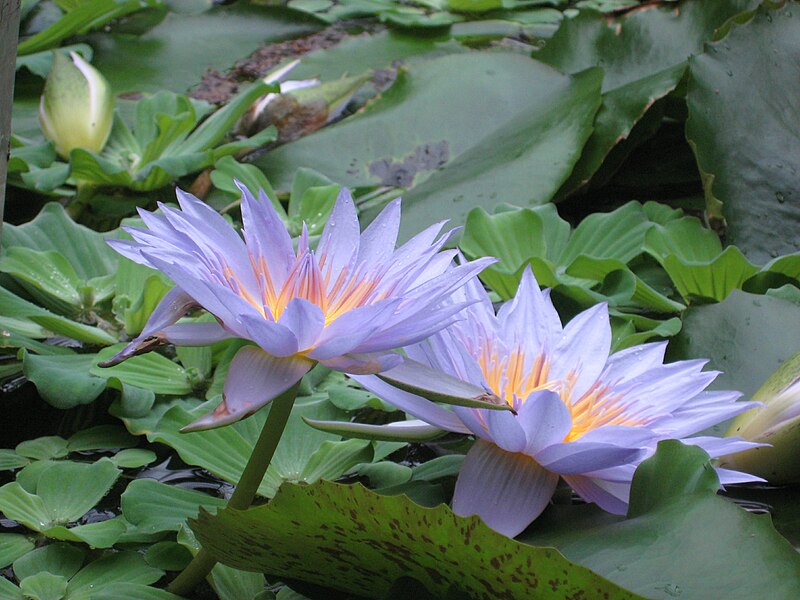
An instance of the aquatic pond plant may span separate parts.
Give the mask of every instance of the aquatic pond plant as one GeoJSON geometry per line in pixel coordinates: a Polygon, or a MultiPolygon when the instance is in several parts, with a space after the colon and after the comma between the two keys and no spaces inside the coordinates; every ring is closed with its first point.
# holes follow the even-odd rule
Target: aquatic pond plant
{"type": "Polygon", "coordinates": [[[797,439],[800,278],[796,97],[800,6],[789,0],[666,1],[606,0],[391,2],[291,0],[282,7],[258,2],[33,0],[21,2],[11,129],[0,133],[11,140],[0,256],[0,396],[6,410],[0,453],[0,599],[527,598],[796,598],[800,590],[797,439]]]}

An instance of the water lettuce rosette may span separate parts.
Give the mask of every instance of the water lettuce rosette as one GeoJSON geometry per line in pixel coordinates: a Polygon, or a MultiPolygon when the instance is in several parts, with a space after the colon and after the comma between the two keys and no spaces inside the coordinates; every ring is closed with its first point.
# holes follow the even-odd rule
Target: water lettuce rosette
{"type": "Polygon", "coordinates": [[[341,191],[316,248],[311,250],[305,225],[295,247],[289,233],[263,191],[257,198],[239,183],[242,194],[243,238],[219,213],[188,193],[177,191],[180,210],[160,204],[161,214],[139,211],[146,228],[127,227],[133,241],[109,241],[118,252],[136,262],[161,271],[177,284],[156,308],[140,335],[103,366],[109,366],[163,344],[204,345],[230,337],[240,337],[256,343],[242,348],[233,358],[224,387],[223,402],[213,411],[186,427],[190,431],[226,425],[248,416],[297,383],[317,362],[347,373],[375,373],[396,365],[403,359],[391,350],[419,342],[454,321],[464,305],[444,300],[494,259],[483,259],[452,267],[454,250],[441,250],[449,235],[440,235],[444,222],[429,227],[401,246],[395,249],[400,220],[401,200],[394,201],[361,233],[354,203],[347,189],[341,191]],[[202,307],[216,318],[217,323],[180,323],[176,322],[195,307],[202,307]]]}

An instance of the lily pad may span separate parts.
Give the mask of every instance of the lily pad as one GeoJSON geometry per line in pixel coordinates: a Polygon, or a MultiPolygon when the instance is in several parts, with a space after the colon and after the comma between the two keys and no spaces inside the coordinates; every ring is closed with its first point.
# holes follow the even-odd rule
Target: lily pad
{"type": "Polygon", "coordinates": [[[719,481],[703,449],[672,440],[659,443],[656,455],[642,463],[634,476],[628,519],[606,515],[590,505],[556,507],[545,513],[522,538],[528,543],[553,545],[571,559],[648,598],[670,600],[675,597],[689,600],[721,597],[739,600],[761,597],[795,599],[800,581],[800,557],[788,542],[777,533],[766,515],[753,515],[716,495],[719,481]]]}
{"type": "Polygon", "coordinates": [[[571,78],[517,53],[470,53],[451,55],[409,65],[401,70],[393,86],[355,116],[267,153],[255,161],[276,189],[289,190],[294,172],[301,167],[310,167],[350,187],[388,186],[406,189],[401,239],[437,220],[450,218],[455,225],[463,221],[469,209],[477,205],[492,207],[501,200],[534,205],[547,203],[573,167],[588,134],[599,103],[600,71],[590,71],[571,78]],[[486,118],[486,110],[491,110],[492,119],[486,118]]]}
{"type": "MultiPolygon", "coordinates": [[[[689,56],[701,52],[703,42],[711,39],[715,30],[735,15],[758,4],[757,0],[718,0],[714,2],[687,2],[676,6],[652,4],[612,20],[597,12],[583,9],[573,18],[564,19],[559,29],[535,57],[565,73],[574,74],[598,64],[604,71],[602,91],[603,103],[597,114],[594,129],[575,168],[558,193],[561,198],[590,180],[611,150],[630,135],[635,124],[639,122],[656,101],[674,90],[684,75],[689,56]]],[[[615,166],[608,170],[611,174],[628,152],[615,154],[615,166]]]]}
{"type": "Polygon", "coordinates": [[[800,82],[796,66],[800,60],[800,16],[794,4],[780,3],[778,8],[766,2],[747,23],[733,25],[723,39],[708,44],[705,53],[692,59],[687,98],[689,113],[686,129],[687,138],[694,148],[698,165],[702,173],[708,211],[712,217],[727,223],[727,240],[741,249],[751,261],[762,263],[781,254],[796,252],[800,243],[796,234],[800,223],[798,204],[797,176],[800,169],[800,130],[796,120],[786,116],[800,111],[800,82]]]}
{"type": "Polygon", "coordinates": [[[403,496],[381,496],[358,485],[349,486],[322,481],[312,486],[284,485],[270,504],[245,511],[223,509],[215,517],[204,511],[190,523],[201,544],[223,563],[236,568],[261,571],[271,575],[289,577],[368,597],[383,597],[398,578],[414,577],[439,598],[459,592],[470,597],[559,598],[574,596],[613,598],[639,598],[583,567],[569,562],[553,549],[526,546],[491,530],[476,516],[459,518],[448,507],[422,508],[403,496]]]}

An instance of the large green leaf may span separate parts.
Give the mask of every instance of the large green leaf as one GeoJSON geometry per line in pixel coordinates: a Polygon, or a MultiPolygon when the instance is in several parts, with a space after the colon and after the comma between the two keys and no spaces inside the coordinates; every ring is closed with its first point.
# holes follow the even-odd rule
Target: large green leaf
{"type": "Polygon", "coordinates": [[[239,3],[225,6],[217,5],[199,13],[196,8],[207,9],[212,3],[194,2],[195,9],[191,12],[170,12],[162,22],[142,35],[134,36],[126,33],[96,34],[88,37],[95,51],[93,63],[106,77],[115,93],[155,91],[165,89],[182,93],[197,83],[207,69],[224,69],[230,67],[236,59],[245,57],[266,43],[279,41],[319,29],[319,24],[294,12],[250,3],[239,3]],[[198,32],[202,32],[202,44],[198,44],[198,32]]]}
{"type": "Polygon", "coordinates": [[[800,306],[792,302],[775,297],[750,294],[736,290],[721,303],[691,307],[685,314],[683,331],[674,339],[670,349],[670,356],[674,358],[709,358],[712,367],[723,372],[714,384],[718,388],[739,390],[749,399],[773,371],[800,349],[800,306]]]}
{"type": "MultiPolygon", "coordinates": [[[[674,90],[683,76],[689,56],[701,51],[703,42],[710,39],[715,30],[733,16],[758,4],[757,0],[718,0],[714,2],[684,2],[678,6],[654,4],[642,10],[633,11],[620,18],[612,19],[592,10],[582,10],[576,17],[563,20],[557,32],[534,57],[571,75],[598,64],[604,70],[603,103],[597,114],[595,128],[584,149],[579,162],[558,195],[562,197],[590,180],[612,149],[629,136],[634,126],[657,100],[674,90]]],[[[620,164],[626,153],[617,152],[614,168],[620,164]]]]}
{"type": "Polygon", "coordinates": [[[590,130],[599,102],[600,72],[595,70],[570,78],[522,55],[505,53],[470,53],[439,57],[404,68],[391,88],[354,117],[265,154],[256,161],[276,188],[289,189],[294,172],[301,167],[310,167],[346,185],[355,187],[380,186],[411,188],[405,195],[403,237],[407,237],[436,219],[449,218],[461,223],[469,209],[477,205],[492,207],[501,199],[519,204],[546,204],[570,171],[590,130]]]}
{"type": "Polygon", "coordinates": [[[762,263],[778,255],[797,251],[797,231],[800,224],[800,211],[798,207],[797,174],[800,169],[800,129],[796,120],[786,117],[800,111],[800,82],[796,66],[800,60],[800,17],[792,2],[773,10],[768,2],[749,22],[733,26],[722,40],[709,44],[705,53],[692,59],[688,92],[689,118],[687,124],[687,137],[694,147],[698,165],[702,173],[708,209],[712,216],[726,220],[728,241],[738,246],[750,260],[762,263]]]}
{"type": "Polygon", "coordinates": [[[632,591],[653,599],[668,600],[676,597],[701,600],[720,597],[745,600],[761,597],[794,599],[800,586],[800,556],[774,529],[768,516],[751,514],[716,495],[718,480],[703,449],[673,441],[660,442],[656,455],[641,464],[634,477],[628,519],[606,515],[591,505],[555,507],[547,512],[523,536],[524,541],[538,545],[554,545],[570,559],[588,567],[632,591]]]}
{"type": "Polygon", "coordinates": [[[187,518],[196,516],[200,506],[219,508],[225,505],[225,501],[202,493],[173,486],[147,479],[139,479],[130,483],[121,497],[121,506],[124,517],[140,531],[148,533],[158,533],[168,531],[178,531],[187,518]]]}
{"type": "Polygon", "coordinates": [[[124,343],[104,349],[95,356],[96,360],[89,370],[92,375],[106,379],[113,378],[124,384],[148,390],[158,394],[179,395],[184,395],[192,392],[192,386],[186,370],[178,364],[155,352],[135,356],[115,366],[104,368],[97,366],[98,362],[107,361],[124,347],[124,343]]]}
{"type": "Polygon", "coordinates": [[[215,516],[203,511],[191,525],[202,545],[226,565],[319,584],[366,597],[383,597],[398,578],[410,576],[420,581],[437,597],[443,598],[453,592],[458,597],[483,598],[548,598],[581,597],[632,598],[636,596],[604,580],[587,569],[566,560],[554,549],[528,547],[491,530],[476,516],[459,518],[448,507],[424,508],[413,503],[405,496],[381,496],[358,485],[348,486],[323,481],[311,486],[284,485],[270,504],[245,511],[224,509],[215,516]]]}

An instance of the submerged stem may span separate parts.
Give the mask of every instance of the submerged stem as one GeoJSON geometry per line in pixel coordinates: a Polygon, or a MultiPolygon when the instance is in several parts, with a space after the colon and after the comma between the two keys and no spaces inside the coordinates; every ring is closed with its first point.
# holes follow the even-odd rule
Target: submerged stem
{"type": "MultiPolygon", "coordinates": [[[[261,483],[284,431],[294,403],[300,383],[300,381],[291,388],[273,400],[267,419],[233,494],[225,507],[243,510],[250,506],[261,483]]],[[[191,562],[167,588],[169,592],[179,595],[185,595],[195,588],[211,571],[217,562],[205,549],[201,548],[191,562]]]]}

